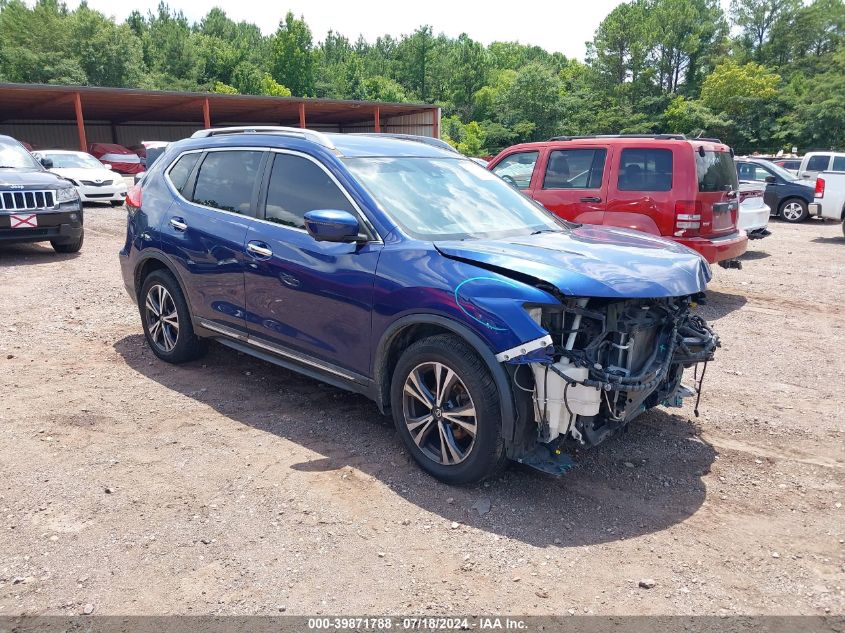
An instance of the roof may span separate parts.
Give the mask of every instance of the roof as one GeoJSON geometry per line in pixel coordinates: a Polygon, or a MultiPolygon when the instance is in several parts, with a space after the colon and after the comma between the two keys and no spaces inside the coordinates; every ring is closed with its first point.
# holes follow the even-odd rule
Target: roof
{"type": "Polygon", "coordinates": [[[376,107],[382,118],[436,110],[438,106],[423,104],[395,103],[226,94],[145,90],[141,89],[2,83],[0,87],[0,121],[21,119],[75,120],[74,95],[79,94],[85,120],[105,120],[117,123],[132,121],[163,121],[176,122],[203,121],[203,105],[208,101],[212,123],[226,122],[283,121],[298,121],[300,104],[305,104],[308,125],[315,125],[324,122],[337,124],[371,121],[376,107]]]}
{"type": "Polygon", "coordinates": [[[464,158],[463,155],[431,145],[425,142],[419,142],[408,138],[363,134],[328,134],[329,137],[339,152],[345,157],[401,157],[464,158]]]}
{"type": "Polygon", "coordinates": [[[605,145],[609,146],[644,147],[655,145],[662,147],[673,144],[682,143],[688,145],[692,145],[696,148],[701,147],[708,151],[729,151],[729,147],[716,139],[704,138],[699,139],[691,138],[683,138],[679,135],[632,136],[618,135],[598,135],[585,137],[560,137],[544,141],[522,143],[506,148],[502,151],[509,151],[522,149],[527,150],[549,147],[596,146],[605,145]]]}

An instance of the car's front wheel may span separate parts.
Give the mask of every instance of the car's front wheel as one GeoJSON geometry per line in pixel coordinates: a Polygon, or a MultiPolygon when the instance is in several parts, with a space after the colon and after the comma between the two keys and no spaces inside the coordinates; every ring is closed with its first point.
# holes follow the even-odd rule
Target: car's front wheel
{"type": "Polygon", "coordinates": [[[172,363],[182,363],[198,358],[206,351],[207,343],[194,333],[186,300],[176,280],[168,271],[157,270],[149,274],[143,282],[138,302],[146,339],[153,352],[162,360],[172,363]]]}
{"type": "Polygon", "coordinates": [[[444,482],[455,484],[475,482],[495,474],[506,462],[501,431],[499,396],[494,380],[482,359],[460,338],[450,335],[438,335],[418,341],[407,348],[399,359],[392,378],[391,404],[395,425],[407,449],[424,470],[444,482]]]}
{"type": "Polygon", "coordinates": [[[780,211],[781,217],[786,221],[792,223],[797,223],[802,222],[809,217],[809,212],[807,203],[799,199],[794,198],[786,200],[781,206],[780,211]]]}
{"type": "Polygon", "coordinates": [[[57,253],[75,253],[80,251],[84,241],[84,233],[82,233],[78,239],[70,242],[64,241],[66,242],[50,241],[51,245],[57,253]]]}

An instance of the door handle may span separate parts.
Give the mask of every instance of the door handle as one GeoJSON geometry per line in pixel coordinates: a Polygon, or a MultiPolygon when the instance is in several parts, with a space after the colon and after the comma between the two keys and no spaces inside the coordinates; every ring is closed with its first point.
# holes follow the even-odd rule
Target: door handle
{"type": "Polygon", "coordinates": [[[273,254],[272,250],[263,242],[253,241],[249,241],[246,247],[246,250],[257,259],[269,259],[273,254]]]}
{"type": "Polygon", "coordinates": [[[183,232],[187,230],[188,226],[182,218],[178,217],[174,217],[169,220],[171,226],[178,231],[183,232]]]}
{"type": "Polygon", "coordinates": [[[582,197],[584,198],[580,198],[580,202],[591,203],[599,203],[603,200],[599,197],[582,197]]]}

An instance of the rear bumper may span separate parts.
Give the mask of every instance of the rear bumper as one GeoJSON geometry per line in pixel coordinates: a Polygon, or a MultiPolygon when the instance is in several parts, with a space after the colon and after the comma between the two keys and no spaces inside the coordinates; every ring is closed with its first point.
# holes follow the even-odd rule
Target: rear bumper
{"type": "Polygon", "coordinates": [[[33,212],[36,216],[37,226],[33,227],[11,228],[11,213],[0,213],[0,243],[13,243],[55,241],[60,243],[77,241],[83,233],[83,215],[81,210],[64,212],[33,212]]]}
{"type": "Polygon", "coordinates": [[[747,251],[748,237],[744,230],[740,230],[727,236],[713,237],[673,238],[679,243],[696,251],[711,264],[727,260],[736,259],[747,251]]]}
{"type": "Polygon", "coordinates": [[[752,232],[758,231],[767,227],[770,215],[770,208],[766,205],[762,205],[752,208],[744,208],[740,207],[737,224],[738,228],[746,231],[750,238],[752,232]]]}
{"type": "Polygon", "coordinates": [[[823,203],[816,202],[808,204],[808,211],[811,216],[816,216],[822,218],[831,219],[839,221],[843,219],[831,205],[826,205],[823,203]]]}

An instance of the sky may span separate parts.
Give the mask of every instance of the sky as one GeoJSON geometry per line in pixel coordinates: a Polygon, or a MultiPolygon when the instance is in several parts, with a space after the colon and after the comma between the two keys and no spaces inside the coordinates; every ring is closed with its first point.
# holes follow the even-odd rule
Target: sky
{"type": "MultiPolygon", "coordinates": [[[[219,6],[235,21],[245,20],[257,24],[266,35],[274,32],[287,11],[293,11],[297,17],[304,16],[312,31],[315,43],[322,40],[330,29],[340,33],[354,41],[361,35],[371,42],[384,33],[395,36],[410,33],[422,24],[431,24],[435,32],[455,37],[463,32],[486,45],[494,41],[513,41],[540,46],[548,50],[583,60],[585,53],[585,42],[592,39],[595,30],[603,18],[620,2],[616,0],[558,0],[554,2],[538,2],[511,0],[464,1],[458,0],[428,0],[411,3],[404,0],[372,0],[355,2],[348,0],[288,0],[284,2],[245,0],[167,0],[171,7],[181,9],[190,20],[197,21],[214,6],[219,6]]],[[[88,6],[123,21],[134,8],[144,13],[157,7],[159,0],[137,0],[117,3],[112,0],[88,0],[88,6]]],[[[70,9],[79,5],[79,0],[66,0],[70,9]]],[[[730,0],[721,0],[726,10],[730,0]]]]}

